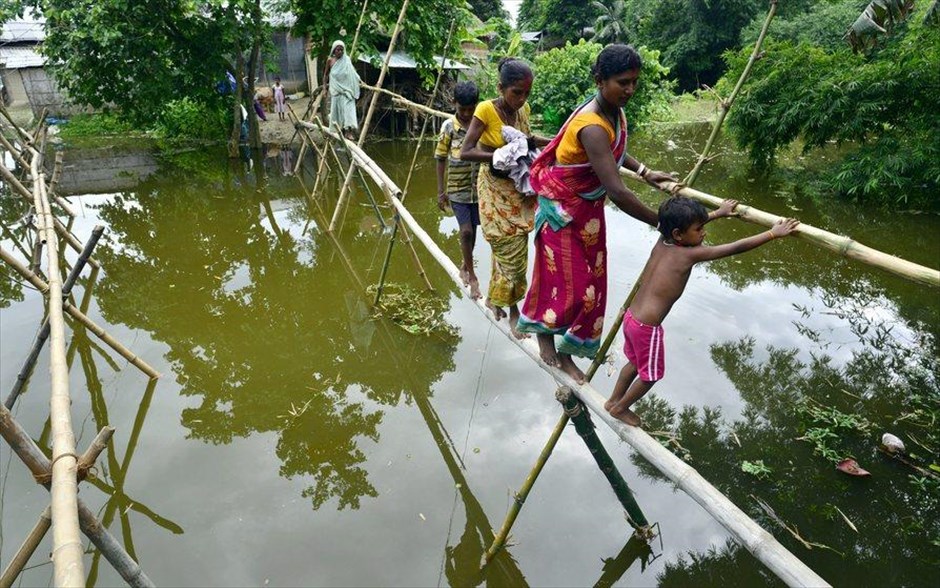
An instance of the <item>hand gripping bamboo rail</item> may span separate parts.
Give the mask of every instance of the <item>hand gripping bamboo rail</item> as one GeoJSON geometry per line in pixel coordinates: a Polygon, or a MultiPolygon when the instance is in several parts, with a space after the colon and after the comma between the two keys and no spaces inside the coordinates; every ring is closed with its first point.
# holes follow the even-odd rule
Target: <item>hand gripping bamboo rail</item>
{"type": "Polygon", "coordinates": [[[50,416],[52,428],[52,478],[50,490],[52,495],[53,548],[54,580],[56,586],[79,586],[84,584],[83,548],[79,531],[77,461],[74,435],[71,422],[68,369],[66,360],[65,329],[62,288],[63,284],[59,266],[58,241],[53,230],[52,213],[47,196],[44,176],[39,167],[40,155],[34,151],[30,163],[33,180],[33,194],[40,232],[46,245],[48,285],[48,312],[50,329],[50,362],[51,384],[50,416]]]}
{"type": "MultiPolygon", "coordinates": [[[[882,269],[899,276],[913,281],[940,288],[940,270],[932,269],[885,253],[864,245],[846,236],[838,235],[807,224],[801,223],[791,236],[798,238],[830,250],[842,256],[882,269]]],[[[722,198],[684,186],[677,182],[665,182],[655,187],[667,193],[676,193],[699,201],[713,208],[720,206],[722,198]]],[[[769,227],[782,217],[740,203],[735,210],[738,218],[751,223],[769,227]]],[[[638,174],[625,168],[620,168],[620,174],[648,185],[638,174]]]]}
{"type": "MultiPolygon", "coordinates": [[[[567,387],[623,440],[697,502],[732,534],[736,540],[789,586],[829,586],[827,582],[781,545],[772,535],[751,519],[689,465],[666,449],[655,439],[640,428],[629,426],[611,417],[603,408],[604,397],[589,384],[578,385],[570,376],[542,361],[536,343],[531,340],[518,340],[513,337],[506,322],[496,321],[486,308],[483,300],[471,300],[492,324],[562,386],[567,387]]],[[[396,196],[401,191],[361,149],[349,149],[352,156],[362,159],[363,167],[383,189],[403,222],[423,245],[460,290],[470,299],[469,293],[462,283],[457,267],[420,225],[396,196]]]]}
{"type": "MultiPolygon", "coordinates": [[[[931,269],[868,247],[848,237],[836,234],[802,223],[793,236],[835,252],[842,256],[879,268],[910,280],[940,288],[940,270],[931,269]]],[[[677,193],[700,201],[714,208],[720,206],[722,199],[718,197],[686,187],[681,187],[677,182],[665,182],[657,188],[669,193],[678,187],[677,193]]],[[[736,209],[742,220],[764,226],[772,226],[780,217],[740,203],[736,209]]],[[[412,102],[401,96],[387,90],[380,90],[392,96],[394,102],[443,118],[449,118],[451,114],[429,108],[423,105],[412,102]]],[[[636,173],[621,167],[620,174],[646,184],[636,173]]],[[[362,86],[373,89],[369,86],[362,86]]]]}

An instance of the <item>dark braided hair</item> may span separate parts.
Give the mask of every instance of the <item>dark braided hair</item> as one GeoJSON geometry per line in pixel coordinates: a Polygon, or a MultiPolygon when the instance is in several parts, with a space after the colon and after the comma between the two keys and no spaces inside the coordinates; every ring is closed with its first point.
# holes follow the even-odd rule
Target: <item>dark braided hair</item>
{"type": "Polygon", "coordinates": [[[631,45],[617,44],[612,44],[605,47],[598,56],[592,69],[592,73],[595,78],[602,81],[606,80],[615,75],[623,73],[627,71],[642,68],[642,60],[639,54],[631,45]]]}
{"type": "Polygon", "coordinates": [[[658,230],[666,239],[672,239],[672,233],[675,228],[682,232],[697,222],[706,222],[708,218],[708,211],[700,202],[683,196],[674,196],[663,201],[659,208],[658,215],[659,219],[658,230]]]}
{"type": "Polygon", "coordinates": [[[498,65],[499,79],[500,84],[505,88],[513,85],[524,80],[533,78],[533,72],[527,63],[519,59],[510,57],[506,57],[501,60],[498,65]]]}

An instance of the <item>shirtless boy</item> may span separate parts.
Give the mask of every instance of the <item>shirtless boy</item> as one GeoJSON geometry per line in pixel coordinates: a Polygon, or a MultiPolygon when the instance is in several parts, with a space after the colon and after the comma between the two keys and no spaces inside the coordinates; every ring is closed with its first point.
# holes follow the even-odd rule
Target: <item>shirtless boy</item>
{"type": "Polygon", "coordinates": [[[622,369],[612,394],[605,404],[605,409],[614,417],[630,425],[639,426],[642,420],[629,408],[647,393],[664,374],[664,350],[662,322],[684,290],[693,267],[696,263],[723,258],[750,250],[793,232],[799,223],[793,219],[781,219],[768,231],[730,243],[714,246],[702,246],[706,233],[704,226],[711,220],[732,215],[738,201],[726,199],[719,208],[710,215],[698,201],[683,197],[670,197],[659,207],[659,228],[662,238],[655,244],[643,273],[643,280],[633,301],[626,314],[623,325],[625,339],[624,350],[628,362],[622,369]]]}

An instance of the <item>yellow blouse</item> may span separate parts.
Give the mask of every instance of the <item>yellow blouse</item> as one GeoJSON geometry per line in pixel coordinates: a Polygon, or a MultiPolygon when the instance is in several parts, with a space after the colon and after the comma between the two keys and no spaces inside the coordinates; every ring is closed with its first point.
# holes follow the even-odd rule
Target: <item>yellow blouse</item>
{"type": "Polygon", "coordinates": [[[568,126],[565,133],[556,150],[556,159],[559,163],[568,165],[585,163],[589,160],[583,146],[578,137],[578,133],[587,126],[599,125],[607,132],[610,142],[614,142],[615,132],[608,119],[599,113],[591,112],[582,112],[575,117],[568,126]]]}
{"type": "MultiPolygon", "coordinates": [[[[501,135],[501,129],[504,124],[497,111],[495,105],[494,100],[489,100],[478,103],[474,113],[474,117],[480,120],[484,125],[484,130],[479,140],[479,143],[494,149],[504,146],[506,144],[501,135]]],[[[518,112],[516,128],[527,134],[530,132],[529,123],[530,106],[527,101],[518,112]]]]}

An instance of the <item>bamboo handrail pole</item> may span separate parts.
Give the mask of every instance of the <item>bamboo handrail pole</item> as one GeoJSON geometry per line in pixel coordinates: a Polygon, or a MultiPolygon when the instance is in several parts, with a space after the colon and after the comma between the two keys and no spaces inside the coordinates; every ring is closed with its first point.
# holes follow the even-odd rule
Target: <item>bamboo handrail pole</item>
{"type": "Polygon", "coordinates": [[[58,241],[52,231],[52,214],[47,196],[44,175],[40,167],[41,154],[34,153],[31,162],[34,201],[37,213],[42,219],[41,226],[46,247],[48,286],[48,315],[50,327],[50,365],[51,381],[50,414],[52,429],[52,481],[50,487],[52,497],[54,582],[58,586],[77,586],[84,583],[83,547],[79,530],[77,495],[77,461],[75,442],[71,421],[71,404],[65,348],[65,332],[61,273],[59,268],[58,241]]]}
{"type": "Polygon", "coordinates": [[[683,181],[685,185],[689,186],[693,185],[706,161],[727,114],[740,91],[758,57],[761,47],[777,8],[777,0],[770,0],[771,5],[749,59],[728,99],[720,101],[721,111],[715,122],[710,135],[703,150],[693,168],[683,181]]]}
{"type": "Polygon", "coordinates": [[[24,170],[28,170],[30,166],[23,157],[19,150],[16,149],[2,133],[0,133],[0,143],[11,155],[16,163],[24,170]]]}
{"type": "MultiPolygon", "coordinates": [[[[792,236],[833,251],[840,255],[889,272],[901,277],[917,282],[940,288],[940,270],[929,268],[880,251],[864,245],[846,236],[835,234],[801,222],[792,236]]],[[[676,182],[667,181],[655,186],[664,192],[677,194],[695,199],[713,208],[720,206],[722,199],[710,194],[686,187],[676,182]]],[[[769,227],[782,217],[740,203],[735,210],[739,219],[758,225],[769,227]]],[[[620,168],[621,175],[647,184],[638,174],[625,168],[620,168]]]]}
{"type": "MultiPolygon", "coordinates": [[[[396,22],[376,85],[382,87],[389,65],[410,0],[404,0],[398,18],[396,22]]],[[[342,186],[335,210],[328,229],[330,231],[334,231],[341,212],[345,204],[354,166],[351,166],[342,186]]],[[[357,144],[361,147],[369,130],[369,126],[378,100],[378,93],[373,93],[360,133],[357,144]]]]}
{"type": "MultiPolygon", "coordinates": [[[[9,588],[23,569],[51,526],[52,521],[51,514],[51,506],[47,506],[34,527],[22,545],[12,559],[0,578],[0,588],[9,588]]],[[[104,427],[99,433],[82,456],[78,459],[79,477],[84,478],[88,471],[102,451],[106,448],[107,444],[114,432],[114,427],[104,427]]]]}
{"type": "Polygon", "coordinates": [[[47,506],[40,516],[38,520],[20,547],[14,555],[0,577],[0,588],[10,588],[24,568],[48,531],[52,524],[51,511],[51,506],[47,506]]]}
{"type": "Polygon", "coordinates": [[[404,106],[410,109],[417,110],[439,118],[450,118],[454,114],[435,109],[428,105],[423,105],[412,101],[399,94],[389,90],[375,86],[370,85],[364,82],[360,82],[360,87],[375,92],[379,92],[390,96],[393,102],[404,106]]]}
{"type": "Polygon", "coordinates": [[[351,60],[355,54],[359,37],[360,32],[366,13],[368,5],[368,0],[363,0],[363,4],[357,26],[354,34],[354,38],[349,53],[351,60]]]}
{"type": "MultiPolygon", "coordinates": [[[[400,224],[397,216],[389,241],[383,265],[380,274],[373,305],[376,306],[380,303],[385,281],[390,264],[393,250],[400,224]]],[[[444,70],[444,65],[454,30],[456,21],[452,20],[449,31],[442,50],[442,57],[431,94],[428,100],[429,107],[434,103],[444,70]]],[[[403,203],[407,196],[419,152],[423,144],[427,127],[430,117],[426,116],[423,121],[420,135],[415,149],[401,198],[403,203]]]]}
{"type": "MultiPolygon", "coordinates": [[[[709,483],[693,468],[672,453],[642,429],[629,426],[611,417],[603,408],[605,398],[588,383],[580,385],[559,369],[548,365],[541,359],[537,345],[529,339],[519,340],[512,336],[505,322],[496,321],[480,300],[471,300],[492,324],[562,386],[570,387],[578,397],[625,441],[658,470],[672,480],[720,523],[746,548],[789,586],[829,586],[826,582],[784,547],[769,533],[752,520],[726,497],[709,483]]],[[[460,278],[458,268],[416,221],[404,205],[395,197],[392,202],[404,222],[456,285],[470,297],[460,278]]]]}
{"type": "MultiPolygon", "coordinates": [[[[69,303],[64,303],[63,307],[65,312],[83,325],[130,363],[152,378],[159,378],[160,374],[143,360],[114,338],[77,308],[69,303]]],[[[46,292],[49,288],[48,284],[24,266],[0,246],[0,258],[41,292],[46,292]]]]}
{"type": "MultiPolygon", "coordinates": [[[[401,194],[401,190],[369,156],[357,145],[340,134],[336,134],[333,130],[324,128],[323,131],[338,140],[343,141],[348,151],[357,161],[359,166],[363,168],[376,182],[385,194],[388,204],[393,207],[392,199],[396,199],[401,194]]],[[[410,238],[406,227],[401,226],[402,241],[407,245],[417,272],[424,281],[428,290],[433,291],[434,289],[421,263],[413,243],[410,238]]],[[[311,123],[302,123],[305,127],[311,123]]]]}
{"type": "MultiPolygon", "coordinates": [[[[154,587],[153,583],[106,528],[102,526],[93,513],[82,500],[78,499],[78,507],[79,521],[82,531],[105,556],[115,569],[131,587],[154,587]]],[[[47,475],[51,467],[51,462],[33,440],[15,420],[9,410],[0,405],[0,434],[36,478],[47,475]]],[[[84,585],[83,577],[80,585],[84,585]]]]}
{"type": "MultiPolygon", "coordinates": [[[[49,336],[51,328],[48,319],[45,319],[35,338],[32,346],[8,396],[4,403],[8,409],[12,409],[15,402],[27,382],[37,360],[40,352],[49,336]]],[[[90,238],[71,271],[62,289],[63,296],[68,297],[76,281],[92,251],[103,233],[105,227],[98,225],[93,230],[90,238]]]]}

